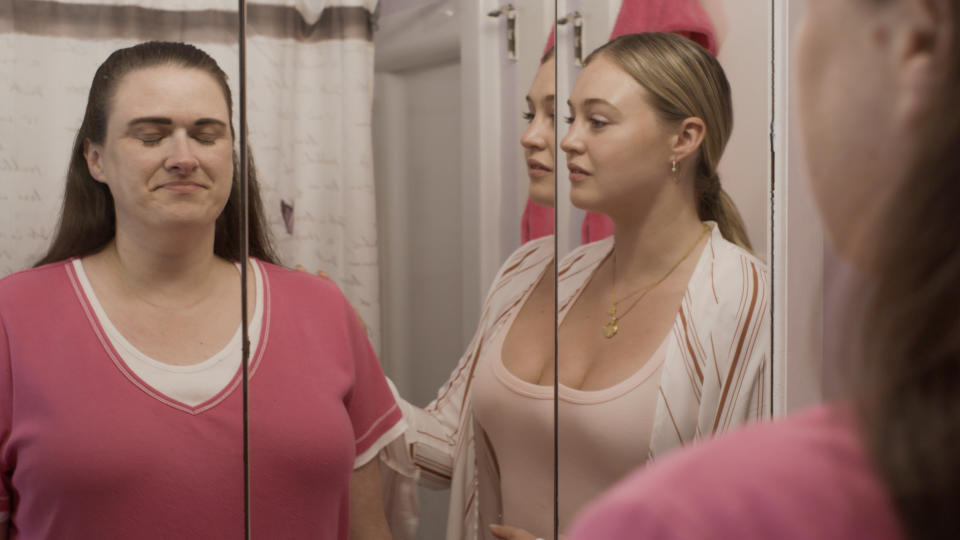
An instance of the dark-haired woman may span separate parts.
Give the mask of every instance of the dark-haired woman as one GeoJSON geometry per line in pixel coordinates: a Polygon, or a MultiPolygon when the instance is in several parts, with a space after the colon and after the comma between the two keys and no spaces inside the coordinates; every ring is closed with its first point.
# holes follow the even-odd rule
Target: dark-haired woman
{"type": "MultiPolygon", "coordinates": [[[[235,228],[240,210],[230,93],[224,73],[208,55],[187,44],[150,42],[114,52],[97,71],[71,160],[62,215],[51,249],[35,268],[0,280],[0,467],[3,473],[2,503],[8,513],[0,537],[31,539],[176,538],[239,538],[243,532],[242,415],[239,368],[241,360],[239,244],[235,228]]],[[[249,294],[252,534],[256,538],[389,539],[380,502],[376,452],[404,429],[401,415],[353,309],[330,282],[277,267],[264,232],[255,177],[251,177],[251,249],[249,294]]]]}
{"type": "Polygon", "coordinates": [[[673,456],[623,482],[582,515],[573,537],[580,539],[662,538],[737,539],[954,539],[960,535],[960,252],[960,107],[960,5],[954,0],[810,0],[798,43],[798,98],[812,191],[832,246],[864,276],[848,294],[866,307],[853,318],[860,329],[850,366],[846,400],[817,406],[770,425],[749,429],[673,456]]]}

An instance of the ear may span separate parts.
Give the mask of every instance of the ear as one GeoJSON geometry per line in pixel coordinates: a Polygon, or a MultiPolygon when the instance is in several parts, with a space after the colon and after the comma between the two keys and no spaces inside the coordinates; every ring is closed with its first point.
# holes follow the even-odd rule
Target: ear
{"type": "Polygon", "coordinates": [[[693,154],[699,149],[705,136],[706,128],[704,121],[697,117],[690,117],[683,120],[680,125],[672,140],[672,144],[671,153],[678,162],[693,154]]]}
{"type": "Polygon", "coordinates": [[[898,11],[898,19],[894,36],[895,41],[897,92],[895,110],[898,120],[907,125],[917,125],[930,121],[929,115],[936,113],[932,109],[934,105],[935,94],[941,86],[942,76],[951,70],[951,51],[955,30],[951,26],[953,18],[948,3],[956,0],[906,0],[898,11]]]}
{"type": "Polygon", "coordinates": [[[105,182],[105,177],[102,164],[103,154],[102,146],[92,142],[88,139],[85,139],[83,145],[83,151],[85,159],[87,163],[88,169],[92,177],[99,182],[105,182]]]}

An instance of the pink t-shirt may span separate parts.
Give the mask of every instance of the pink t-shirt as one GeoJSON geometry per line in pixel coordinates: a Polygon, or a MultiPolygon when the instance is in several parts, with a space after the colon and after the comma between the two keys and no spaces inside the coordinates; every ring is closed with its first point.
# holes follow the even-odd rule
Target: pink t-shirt
{"type": "Polygon", "coordinates": [[[818,406],[775,423],[748,427],[725,436],[670,454],[647,469],[636,472],[589,506],[578,518],[572,530],[571,540],[641,539],[712,539],[845,540],[856,539],[891,540],[903,538],[891,501],[870,464],[848,413],[838,406],[818,406]]]}
{"type": "MultiPolygon", "coordinates": [[[[193,408],[163,395],[138,378],[123,362],[106,339],[69,263],[56,263],[0,279],[0,468],[3,486],[0,502],[8,512],[11,539],[104,539],[241,538],[243,528],[241,393],[238,374],[220,393],[193,408]]],[[[264,274],[264,317],[258,348],[251,352],[250,409],[252,537],[257,538],[298,538],[348,539],[349,482],[358,457],[384,444],[402,419],[362,327],[349,304],[331,282],[259,262],[264,274]]]]}

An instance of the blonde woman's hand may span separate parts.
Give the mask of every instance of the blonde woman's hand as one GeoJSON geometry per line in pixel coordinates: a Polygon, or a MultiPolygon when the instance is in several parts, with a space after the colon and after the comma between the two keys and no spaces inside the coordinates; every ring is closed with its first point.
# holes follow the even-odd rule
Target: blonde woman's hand
{"type": "MultiPolygon", "coordinates": [[[[322,270],[316,270],[315,275],[327,280],[332,280],[329,275],[322,270]]],[[[303,266],[298,264],[295,268],[298,271],[306,273],[311,273],[303,266]]]]}
{"type": "Polygon", "coordinates": [[[522,529],[510,526],[504,525],[490,524],[490,529],[494,536],[503,540],[540,540],[530,533],[522,529]]]}

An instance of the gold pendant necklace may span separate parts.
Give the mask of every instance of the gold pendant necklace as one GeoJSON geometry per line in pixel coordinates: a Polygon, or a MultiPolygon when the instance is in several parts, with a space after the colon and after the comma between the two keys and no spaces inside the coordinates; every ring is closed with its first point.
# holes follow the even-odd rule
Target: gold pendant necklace
{"type": "Polygon", "coordinates": [[[615,336],[619,330],[617,323],[618,320],[616,315],[617,311],[616,303],[612,303],[608,311],[610,319],[604,326],[604,336],[609,339],[615,336]]]}
{"type": "MultiPolygon", "coordinates": [[[[704,230],[686,252],[664,275],[654,282],[644,286],[617,300],[612,301],[608,310],[609,319],[603,327],[603,331],[605,339],[612,339],[619,331],[619,321],[629,313],[650,291],[669,277],[690,255],[703,238],[710,230],[706,224],[703,225],[704,230]],[[618,304],[627,299],[641,293],[642,293],[623,313],[618,316],[618,304]]],[[[614,249],[613,256],[613,264],[611,288],[611,296],[614,296],[616,269],[616,253],[614,249]]]]}

